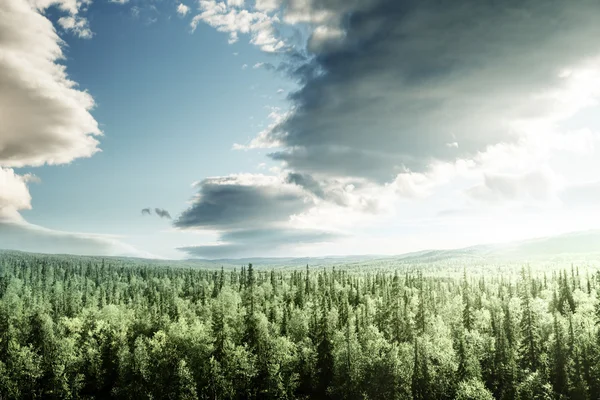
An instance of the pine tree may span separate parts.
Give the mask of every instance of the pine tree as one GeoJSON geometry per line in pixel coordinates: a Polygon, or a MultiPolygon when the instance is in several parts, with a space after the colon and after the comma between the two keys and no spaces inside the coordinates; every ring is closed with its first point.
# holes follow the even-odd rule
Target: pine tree
{"type": "Polygon", "coordinates": [[[333,345],[330,336],[330,330],[328,320],[327,311],[324,300],[318,327],[317,363],[316,366],[318,381],[315,393],[314,398],[319,399],[329,398],[328,389],[333,379],[334,366],[333,351],[333,345]]]}
{"type": "Polygon", "coordinates": [[[530,278],[526,276],[523,269],[522,276],[521,305],[522,309],[522,315],[520,324],[522,340],[520,347],[520,354],[522,367],[534,372],[539,368],[540,362],[539,363],[540,345],[537,322],[537,318],[533,310],[531,295],[529,288],[529,284],[530,278]]]}
{"type": "Polygon", "coordinates": [[[418,339],[415,339],[414,344],[414,349],[413,368],[411,390],[413,400],[427,400],[432,399],[431,380],[429,372],[429,368],[426,354],[423,348],[419,346],[418,339]]]}
{"type": "Polygon", "coordinates": [[[551,374],[552,384],[555,392],[563,396],[567,396],[569,391],[568,372],[567,374],[568,360],[567,352],[565,348],[563,333],[556,314],[554,314],[554,340],[552,352],[552,369],[551,374]]]}

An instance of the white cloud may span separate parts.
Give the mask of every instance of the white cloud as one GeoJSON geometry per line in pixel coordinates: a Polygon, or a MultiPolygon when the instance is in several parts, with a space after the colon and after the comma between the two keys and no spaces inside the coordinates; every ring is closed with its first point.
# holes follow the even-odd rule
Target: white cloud
{"type": "Polygon", "coordinates": [[[0,168],[0,218],[15,220],[19,220],[18,211],[32,208],[31,207],[31,197],[27,185],[28,177],[15,174],[13,170],[9,168],[0,168]]]}
{"type": "Polygon", "coordinates": [[[96,121],[89,112],[94,106],[93,98],[86,92],[78,89],[76,83],[68,79],[64,66],[58,63],[63,57],[61,41],[49,20],[23,0],[5,0],[0,3],[0,13],[4,16],[0,21],[0,121],[0,166],[20,167],[27,165],[58,164],[67,163],[78,157],[88,157],[98,151],[98,142],[93,136],[101,134],[96,121]]]}
{"type": "Polygon", "coordinates": [[[78,88],[77,84],[68,78],[65,66],[60,63],[64,59],[62,48],[64,44],[51,22],[44,14],[46,7],[55,6],[69,14],[58,18],[57,25],[83,38],[90,38],[92,34],[87,20],[79,15],[80,8],[87,6],[91,2],[78,0],[2,0],[0,4],[0,122],[0,247],[35,252],[111,255],[153,256],[147,253],[143,253],[111,236],[55,231],[26,222],[18,212],[31,209],[31,196],[26,184],[37,180],[33,175],[20,176],[10,167],[38,166],[46,164],[65,164],[82,157],[88,157],[99,151],[96,136],[101,135],[97,122],[89,111],[95,106],[92,96],[78,88]]]}
{"type": "Polygon", "coordinates": [[[269,12],[271,12],[275,10],[281,6],[282,1],[280,0],[256,0],[255,4],[255,8],[260,11],[269,12]]]}
{"type": "Polygon", "coordinates": [[[65,17],[58,18],[58,24],[64,29],[72,32],[80,38],[89,39],[93,36],[93,34],[89,26],[89,23],[87,19],[79,16],[69,16],[65,17]]]}
{"type": "Polygon", "coordinates": [[[244,6],[244,0],[227,0],[227,5],[230,7],[235,7],[240,8],[244,6]]]}
{"type": "Polygon", "coordinates": [[[502,202],[523,201],[546,202],[552,200],[555,196],[560,187],[557,176],[548,168],[541,168],[518,175],[512,174],[485,174],[483,184],[472,187],[467,192],[468,195],[477,200],[488,202],[502,202]]]}
{"type": "Polygon", "coordinates": [[[125,4],[129,2],[129,0],[108,0],[112,3],[125,4]]]}
{"type": "Polygon", "coordinates": [[[241,68],[243,69],[247,69],[248,68],[248,64],[243,64],[241,68]]]}
{"type": "Polygon", "coordinates": [[[28,2],[34,9],[39,10],[44,10],[52,6],[56,6],[58,8],[62,11],[66,12],[72,15],[77,15],[81,7],[89,4],[92,0],[29,0],[28,2]]]}
{"type": "Polygon", "coordinates": [[[182,16],[186,16],[190,10],[190,8],[186,5],[182,3],[180,3],[177,7],[177,13],[182,16]]]}
{"type": "Polygon", "coordinates": [[[228,5],[224,2],[212,0],[199,0],[201,14],[195,15],[190,24],[193,32],[196,29],[199,23],[203,22],[215,28],[221,32],[229,33],[229,44],[237,42],[239,34],[251,34],[251,43],[259,47],[266,52],[277,52],[284,48],[286,44],[278,38],[272,23],[278,22],[277,17],[272,17],[265,13],[261,12],[253,12],[246,9],[241,9],[237,6],[228,5]]]}

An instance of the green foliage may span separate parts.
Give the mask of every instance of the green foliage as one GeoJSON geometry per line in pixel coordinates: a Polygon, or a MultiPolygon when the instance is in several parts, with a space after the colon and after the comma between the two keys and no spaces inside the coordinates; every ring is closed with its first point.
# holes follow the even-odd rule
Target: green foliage
{"type": "Polygon", "coordinates": [[[455,399],[458,400],[493,400],[494,398],[492,394],[484,385],[480,380],[473,379],[471,380],[463,381],[459,383],[455,399]]]}
{"type": "Polygon", "coordinates": [[[524,268],[520,271],[514,266],[468,266],[449,263],[422,265],[376,263],[320,268],[282,269],[247,266],[214,270],[151,265],[123,260],[2,253],[0,259],[0,398],[5,399],[299,399],[595,399],[600,391],[600,317],[598,274],[594,269],[524,268]]]}

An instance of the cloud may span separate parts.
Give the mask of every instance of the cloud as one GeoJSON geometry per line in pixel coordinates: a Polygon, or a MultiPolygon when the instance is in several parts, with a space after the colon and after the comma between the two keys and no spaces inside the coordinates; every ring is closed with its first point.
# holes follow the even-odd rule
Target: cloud
{"type": "Polygon", "coordinates": [[[325,193],[320,183],[315,180],[312,176],[306,174],[294,173],[289,173],[286,178],[286,182],[289,183],[295,184],[314,194],[316,196],[320,198],[325,198],[325,193]]]}
{"type": "Polygon", "coordinates": [[[183,247],[178,249],[193,257],[214,258],[252,256],[260,255],[274,250],[285,251],[307,244],[324,243],[336,240],[344,236],[339,233],[315,230],[306,230],[284,228],[280,229],[253,229],[239,230],[228,232],[222,235],[218,244],[183,247]]]}
{"type": "Polygon", "coordinates": [[[22,176],[18,175],[10,168],[0,168],[0,218],[15,220],[19,220],[18,211],[32,208],[31,207],[31,197],[26,183],[31,179],[30,176],[22,176]]]}
{"type": "Polygon", "coordinates": [[[240,8],[244,6],[244,0],[227,0],[227,5],[230,7],[240,8]]]}
{"type": "Polygon", "coordinates": [[[306,227],[302,227],[294,221],[294,216],[304,213],[312,209],[316,203],[315,195],[301,186],[284,179],[273,176],[245,174],[206,179],[194,185],[198,188],[198,194],[192,201],[190,207],[173,223],[177,228],[198,230],[215,231],[219,234],[217,243],[190,246],[179,249],[193,256],[214,258],[227,256],[227,257],[279,251],[310,243],[322,243],[331,241],[344,235],[337,231],[306,227]]]}
{"type": "Polygon", "coordinates": [[[345,32],[339,28],[322,25],[315,28],[308,41],[307,48],[310,52],[319,53],[326,51],[332,51],[341,47],[343,40],[345,36],[345,32]]]}
{"type": "MultiPolygon", "coordinates": [[[[159,208],[155,208],[154,211],[157,216],[161,218],[173,219],[172,218],[170,214],[167,210],[159,208]]],[[[145,208],[141,210],[141,213],[144,217],[144,215],[152,215],[152,209],[150,208],[145,208]]]]}
{"type": "Polygon", "coordinates": [[[191,22],[192,32],[196,29],[199,23],[203,22],[215,28],[219,31],[229,33],[229,43],[232,44],[238,41],[239,34],[250,34],[251,38],[250,42],[265,51],[271,53],[280,51],[284,49],[285,45],[284,41],[278,38],[278,35],[273,25],[278,19],[260,11],[253,12],[246,9],[239,9],[243,5],[243,1],[237,0],[233,0],[226,3],[213,0],[200,0],[199,3],[201,12],[194,17],[191,22]]]}
{"type": "Polygon", "coordinates": [[[267,12],[271,12],[275,10],[281,6],[282,1],[280,0],[256,0],[255,4],[255,8],[260,11],[267,12]]]}
{"type": "Polygon", "coordinates": [[[517,201],[530,200],[538,202],[550,201],[556,194],[558,187],[554,174],[549,169],[540,169],[518,175],[498,174],[487,174],[485,175],[483,184],[475,186],[467,190],[467,194],[474,199],[486,202],[494,202],[517,201]]]}
{"type": "Polygon", "coordinates": [[[0,1],[0,13],[4,16],[0,21],[0,121],[0,166],[9,167],[36,166],[44,164],[63,164],[80,157],[89,157],[98,151],[96,136],[101,134],[97,123],[90,113],[94,105],[92,97],[86,92],[77,89],[76,83],[68,79],[64,66],[58,63],[63,57],[60,40],[50,21],[27,2],[19,0],[0,1]]]}
{"type": "Polygon", "coordinates": [[[186,5],[182,3],[180,3],[177,7],[177,13],[182,16],[186,16],[190,10],[190,8],[186,5]]]}
{"type": "Polygon", "coordinates": [[[61,0],[2,0],[0,6],[0,102],[0,247],[25,251],[98,255],[153,256],[142,252],[112,236],[56,231],[28,223],[18,212],[32,208],[28,184],[38,180],[32,175],[18,175],[13,168],[49,164],[65,164],[82,157],[89,157],[99,151],[97,136],[101,135],[97,122],[90,113],[95,104],[92,96],[85,91],[79,89],[77,83],[69,79],[63,61],[62,41],[52,23],[43,13],[48,7],[54,6],[60,11],[68,14],[58,18],[57,23],[61,28],[83,38],[90,38],[92,34],[87,20],[78,13],[89,1],[61,0]]]}
{"type": "Polygon", "coordinates": [[[155,208],[155,213],[161,218],[163,218],[172,219],[170,214],[167,210],[158,208],[155,208]]]}
{"type": "Polygon", "coordinates": [[[215,196],[214,200],[203,202],[201,193],[182,217],[203,216],[185,229],[213,229],[221,235],[218,244],[194,247],[197,254],[247,251],[243,240],[226,240],[228,233],[248,229],[259,223],[261,213],[268,215],[264,229],[307,229],[352,226],[367,213],[377,218],[395,212],[409,214],[414,208],[429,215],[440,209],[484,209],[491,204],[505,204],[530,210],[542,204],[557,204],[563,179],[552,170],[555,153],[589,151],[593,135],[559,132],[561,123],[594,104],[600,94],[600,50],[595,39],[600,33],[595,16],[600,12],[600,2],[586,1],[566,3],[529,0],[515,3],[463,0],[449,2],[376,0],[289,0],[283,1],[257,1],[253,9],[233,9],[221,2],[206,1],[201,20],[236,39],[240,34],[252,34],[251,43],[262,43],[256,27],[264,23],[267,40],[280,41],[281,31],[304,38],[302,46],[292,46],[293,40],[287,38],[280,54],[283,63],[270,69],[287,74],[300,88],[288,95],[289,110],[271,109],[268,126],[246,144],[234,143],[234,150],[270,149],[269,158],[279,163],[273,170],[277,187],[293,187],[304,201],[282,210],[280,202],[258,196],[266,190],[257,184],[237,185],[233,196],[215,196]],[[413,202],[408,212],[398,205],[413,202]],[[264,208],[254,207],[254,198],[259,199],[264,208]],[[241,200],[247,190],[249,202],[241,200]],[[276,17],[268,13],[278,9],[276,17]]]}
{"type": "Polygon", "coordinates": [[[523,136],[535,134],[540,122],[551,123],[564,118],[571,111],[559,94],[568,90],[576,78],[560,72],[567,68],[576,69],[600,52],[594,39],[600,32],[600,27],[594,17],[600,10],[600,5],[593,2],[564,3],[527,0],[514,6],[466,0],[444,3],[432,1],[400,2],[390,0],[353,1],[291,1],[284,15],[284,21],[317,25],[308,44],[309,56],[288,61],[291,73],[303,86],[290,96],[293,106],[290,113],[269,130],[258,135],[252,147],[283,148],[272,153],[270,157],[296,172],[322,176],[365,178],[380,183],[393,181],[401,171],[427,172],[434,163],[470,159],[498,143],[516,143],[523,136]],[[343,26],[335,23],[346,20],[343,26]]]}
{"type": "Polygon", "coordinates": [[[60,254],[120,256],[155,258],[152,254],[140,251],[114,237],[103,235],[57,231],[48,229],[21,221],[4,220],[0,216],[0,248],[33,252],[60,254]]]}
{"type": "Polygon", "coordinates": [[[57,20],[58,24],[64,29],[72,32],[79,37],[85,39],[90,39],[93,35],[93,34],[89,26],[89,23],[87,19],[79,16],[68,16],[66,17],[62,17],[57,20]]]}
{"type": "Polygon", "coordinates": [[[311,198],[298,187],[294,185],[287,184],[273,176],[244,174],[224,177],[208,178],[196,184],[198,192],[191,205],[175,222],[175,226],[180,228],[223,229],[239,229],[254,225],[267,225],[283,221],[289,220],[290,215],[304,211],[313,205],[311,198]]]}

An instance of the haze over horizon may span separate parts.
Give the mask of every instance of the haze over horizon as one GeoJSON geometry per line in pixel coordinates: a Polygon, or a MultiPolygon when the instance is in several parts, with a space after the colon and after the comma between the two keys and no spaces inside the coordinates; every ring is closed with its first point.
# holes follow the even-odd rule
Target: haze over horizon
{"type": "Polygon", "coordinates": [[[514,1],[278,0],[177,1],[131,0],[5,0],[0,3],[0,185],[0,247],[35,252],[174,258],[225,258],[373,254],[392,255],[427,249],[445,249],[547,236],[600,228],[600,42],[600,3],[589,0],[567,2],[534,0],[514,1]]]}

